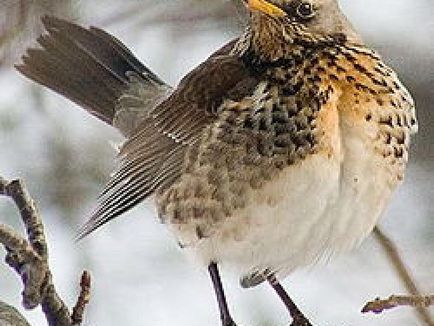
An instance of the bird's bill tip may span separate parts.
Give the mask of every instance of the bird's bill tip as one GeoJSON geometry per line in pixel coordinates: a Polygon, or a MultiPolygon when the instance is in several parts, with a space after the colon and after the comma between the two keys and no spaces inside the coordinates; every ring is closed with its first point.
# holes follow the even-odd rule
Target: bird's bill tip
{"type": "Polygon", "coordinates": [[[273,17],[282,17],[286,16],[286,12],[277,6],[266,0],[243,0],[243,1],[247,8],[251,11],[258,11],[273,17]]]}

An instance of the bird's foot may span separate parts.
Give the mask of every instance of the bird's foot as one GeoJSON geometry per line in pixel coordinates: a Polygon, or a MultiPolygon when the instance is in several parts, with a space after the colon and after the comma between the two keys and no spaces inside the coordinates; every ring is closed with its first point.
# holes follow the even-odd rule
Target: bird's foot
{"type": "Polygon", "coordinates": [[[228,318],[224,320],[223,319],[222,324],[224,326],[237,326],[235,322],[231,319],[233,318],[228,318]]]}
{"type": "Polygon", "coordinates": [[[273,288],[279,296],[287,308],[290,315],[293,321],[290,326],[313,326],[310,322],[292,300],[288,294],[277,280],[275,276],[271,274],[267,278],[268,282],[273,288]]]}
{"type": "Polygon", "coordinates": [[[301,316],[297,316],[293,318],[293,321],[290,326],[313,326],[307,318],[302,315],[301,316]]]}

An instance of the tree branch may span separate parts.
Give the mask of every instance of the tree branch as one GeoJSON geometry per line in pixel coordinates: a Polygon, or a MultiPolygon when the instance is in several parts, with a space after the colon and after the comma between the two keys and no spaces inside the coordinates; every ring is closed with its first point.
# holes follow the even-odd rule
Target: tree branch
{"type": "Polygon", "coordinates": [[[387,299],[383,300],[379,298],[375,299],[374,301],[368,302],[362,310],[363,314],[364,313],[372,312],[378,314],[383,312],[383,311],[403,306],[408,306],[418,308],[426,308],[434,305],[434,295],[426,296],[412,296],[396,295],[392,295],[387,299]]]}
{"type": "MultiPolygon", "coordinates": [[[[375,311],[371,310],[365,311],[365,309],[372,307],[379,307],[383,302],[387,307],[387,304],[391,298],[394,299],[399,298],[401,299],[406,298],[409,300],[402,302],[418,302],[417,298],[427,298],[422,296],[414,278],[404,262],[395,244],[391,238],[387,236],[381,228],[377,226],[374,230],[374,237],[380,244],[402,283],[411,295],[406,297],[402,296],[392,296],[387,300],[383,300],[377,299],[374,301],[375,305],[371,302],[365,305],[362,312],[375,311]],[[417,301],[410,301],[415,300],[417,301]]],[[[414,305],[410,304],[402,304],[405,306],[412,306],[416,308],[418,317],[426,326],[434,326],[434,322],[427,309],[428,305],[422,305],[418,304],[414,305]]],[[[392,307],[382,309],[381,311],[403,305],[399,304],[392,307]]]]}
{"type": "Polygon", "coordinates": [[[83,320],[83,316],[85,309],[86,305],[88,304],[90,300],[91,280],[90,274],[88,272],[84,271],[82,275],[80,284],[81,290],[76,304],[73,310],[72,317],[71,315],[73,325],[81,325],[81,324],[83,320]]]}
{"type": "Polygon", "coordinates": [[[23,300],[23,306],[27,309],[32,309],[40,305],[50,326],[64,326],[81,325],[84,309],[89,300],[90,294],[90,275],[86,272],[83,273],[81,284],[81,292],[73,314],[71,315],[66,305],[58,294],[52,281],[52,274],[49,267],[48,260],[48,249],[42,221],[35,204],[21,181],[17,180],[9,182],[0,177],[0,195],[8,196],[14,201],[19,211],[26,230],[27,239],[18,234],[8,226],[0,224],[0,242],[7,250],[6,262],[11,267],[19,274],[22,280],[24,287],[22,294],[23,300]]]}

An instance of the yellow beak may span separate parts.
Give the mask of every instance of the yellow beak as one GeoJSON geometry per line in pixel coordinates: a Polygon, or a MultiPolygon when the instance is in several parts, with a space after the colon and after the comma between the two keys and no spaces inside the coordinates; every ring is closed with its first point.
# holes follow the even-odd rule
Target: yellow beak
{"type": "Polygon", "coordinates": [[[247,0],[247,7],[251,10],[256,10],[264,13],[274,17],[282,17],[286,16],[286,15],[285,11],[284,11],[275,5],[266,0],[247,0]]]}

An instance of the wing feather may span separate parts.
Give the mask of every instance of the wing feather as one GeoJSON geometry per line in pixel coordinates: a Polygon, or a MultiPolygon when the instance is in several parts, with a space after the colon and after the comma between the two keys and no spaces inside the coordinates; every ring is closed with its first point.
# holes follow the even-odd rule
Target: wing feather
{"type": "MultiPolygon", "coordinates": [[[[168,187],[178,180],[181,174],[186,153],[190,146],[194,146],[205,128],[216,121],[218,107],[228,98],[228,94],[235,94],[239,96],[250,94],[253,87],[258,81],[239,59],[227,54],[235,42],[231,42],[186,76],[169,96],[153,109],[141,123],[122,147],[119,153],[120,165],[102,192],[96,209],[89,220],[79,233],[79,237],[83,237],[113,218],[121,214],[149,196],[154,192],[168,187]]],[[[138,102],[143,98],[140,93],[140,88],[126,95],[131,98],[121,98],[120,104],[125,104],[129,101],[138,102]]]]}

